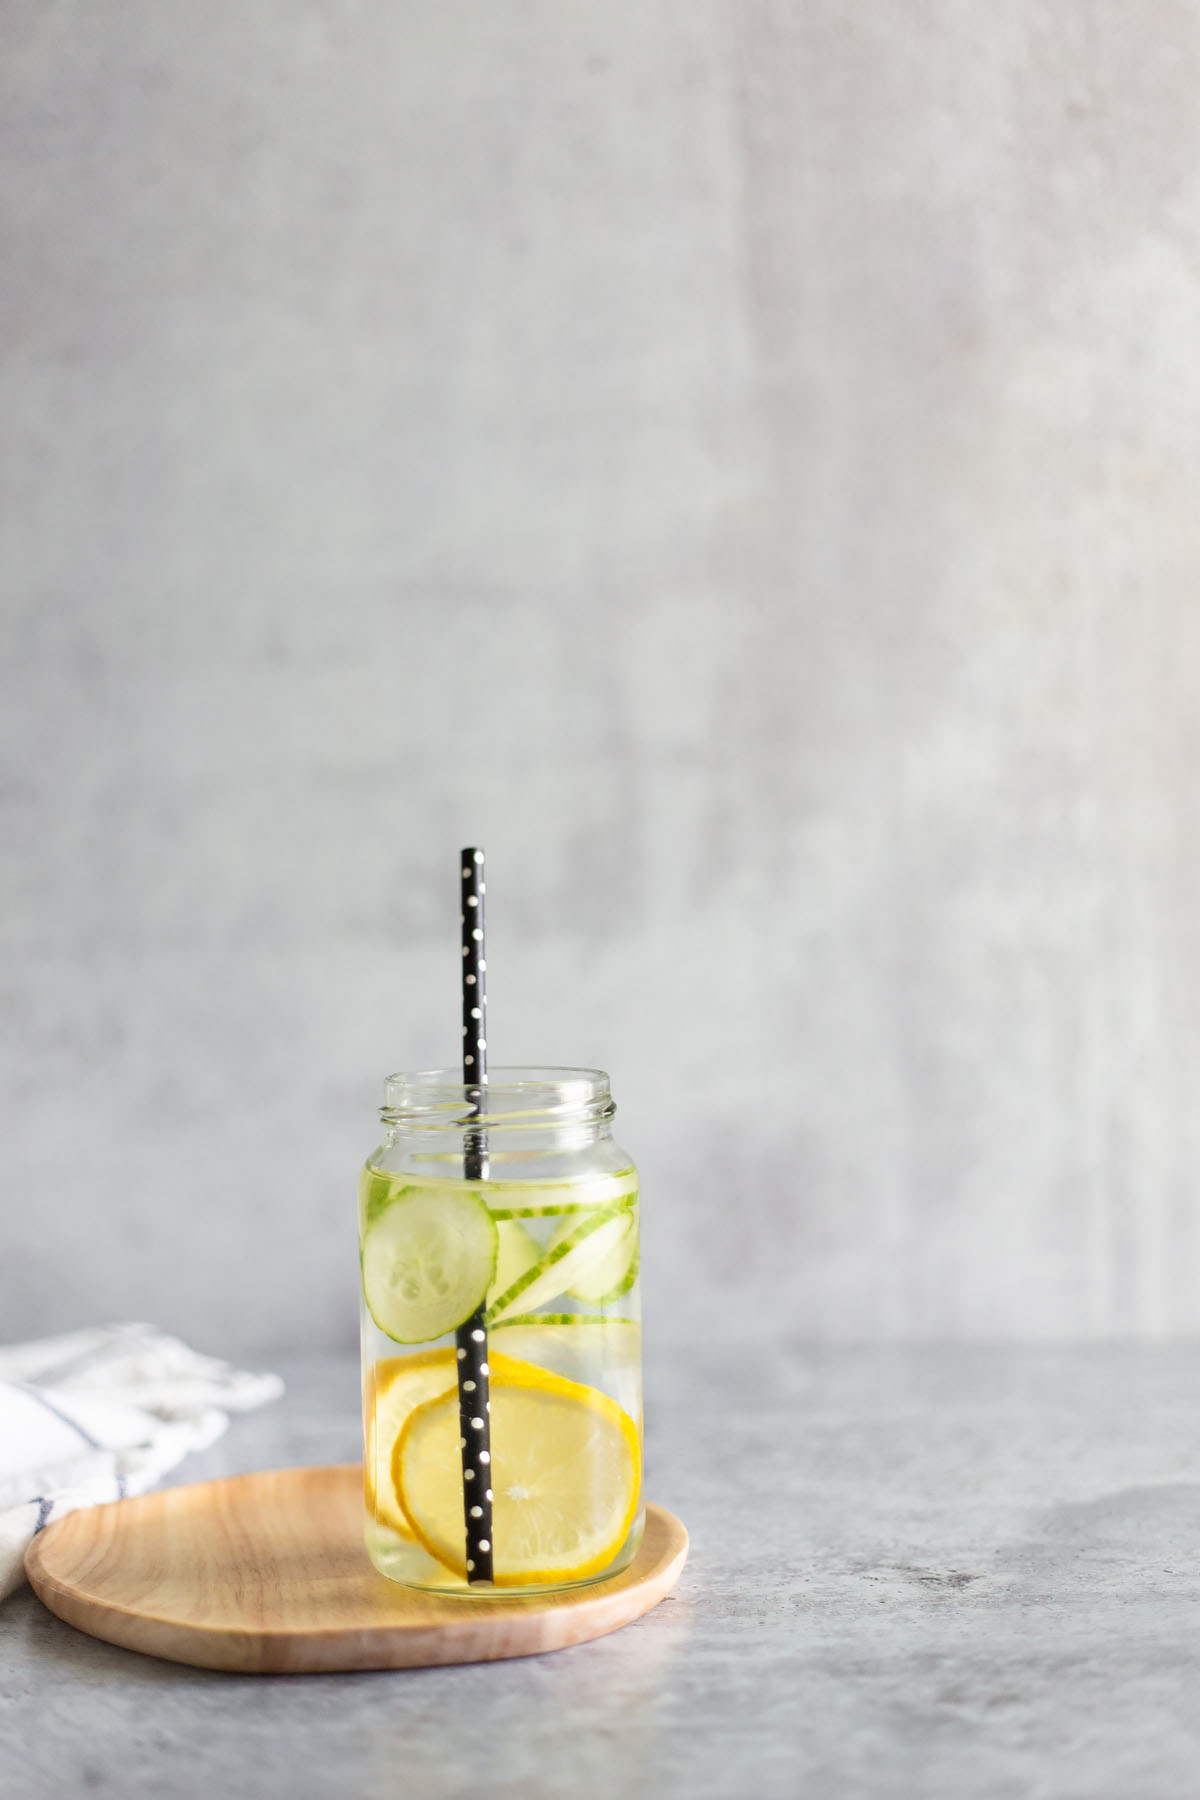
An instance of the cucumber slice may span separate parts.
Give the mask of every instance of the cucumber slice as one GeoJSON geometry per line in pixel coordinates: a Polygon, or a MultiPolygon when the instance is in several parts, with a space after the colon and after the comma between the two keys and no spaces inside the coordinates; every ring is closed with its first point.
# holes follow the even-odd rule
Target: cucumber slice
{"type": "Polygon", "coordinates": [[[638,1186],[636,1173],[632,1171],[618,1177],[601,1177],[558,1183],[535,1183],[525,1186],[494,1184],[488,1190],[489,1205],[495,1219],[511,1219],[577,1216],[613,1204],[631,1206],[637,1200],[638,1186]]]}
{"type": "Polygon", "coordinates": [[[497,1227],[481,1197],[464,1188],[440,1193],[428,1188],[404,1188],[368,1225],[362,1242],[361,1261],[364,1299],[375,1323],[392,1341],[408,1344],[433,1341],[465,1322],[483,1301],[496,1270],[498,1251],[497,1227]]]}
{"type": "MultiPolygon", "coordinates": [[[[511,1207],[493,1205],[490,1209],[494,1219],[502,1221],[573,1216],[576,1223],[580,1215],[594,1212],[595,1203],[571,1204],[558,1204],[515,1206],[511,1207]]],[[[631,1205],[635,1196],[631,1193],[628,1198],[624,1198],[618,1203],[627,1207],[631,1205]]]]}
{"type": "Polygon", "coordinates": [[[488,1291],[487,1299],[490,1304],[540,1261],[543,1247],[519,1221],[505,1219],[497,1223],[498,1251],[496,1272],[488,1291]]]}
{"type": "MultiPolygon", "coordinates": [[[[579,1271],[566,1291],[569,1297],[589,1305],[606,1306],[627,1294],[637,1279],[639,1263],[639,1235],[636,1214],[627,1210],[624,1220],[625,1230],[621,1234],[611,1235],[603,1251],[592,1258],[579,1271]]],[[[549,1252],[569,1235],[569,1227],[564,1227],[552,1238],[548,1247],[549,1252]]]]}
{"type": "Polygon", "coordinates": [[[494,1326],[496,1330],[505,1332],[521,1327],[542,1327],[638,1328],[638,1320],[606,1314],[577,1313],[532,1313],[510,1314],[494,1326]]]}
{"type": "Polygon", "coordinates": [[[405,1190],[423,1188],[436,1195],[459,1192],[482,1196],[496,1220],[561,1217],[581,1214],[618,1202],[630,1206],[636,1201],[638,1189],[637,1174],[631,1170],[615,1176],[595,1176],[566,1181],[507,1182],[503,1181],[475,1182],[460,1178],[384,1172],[368,1164],[361,1173],[359,1186],[360,1206],[364,1230],[387,1204],[405,1190]]]}
{"type": "Polygon", "coordinates": [[[359,1184],[360,1230],[363,1234],[378,1215],[405,1185],[402,1178],[377,1171],[368,1164],[361,1172],[359,1184]]]}
{"type": "Polygon", "coordinates": [[[585,1277],[594,1262],[607,1262],[613,1247],[624,1240],[631,1228],[636,1232],[634,1217],[627,1202],[618,1200],[606,1207],[594,1210],[580,1221],[570,1220],[559,1240],[548,1248],[537,1264],[520,1277],[488,1307],[488,1324],[497,1323],[507,1315],[532,1312],[566,1290],[577,1280],[585,1277]]]}

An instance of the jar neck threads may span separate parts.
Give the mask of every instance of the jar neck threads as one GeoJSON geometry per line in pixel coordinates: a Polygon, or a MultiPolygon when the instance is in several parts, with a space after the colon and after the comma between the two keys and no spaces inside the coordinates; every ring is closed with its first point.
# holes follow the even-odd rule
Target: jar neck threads
{"type": "MultiPolygon", "coordinates": [[[[607,1136],[616,1109],[605,1072],[599,1070],[550,1068],[496,1067],[483,1091],[483,1116],[493,1153],[538,1143],[581,1144],[607,1136]]],[[[385,1080],[385,1098],[379,1114],[388,1131],[396,1136],[432,1138],[438,1134],[450,1134],[457,1138],[479,1125],[478,1088],[468,1088],[455,1070],[431,1070],[395,1073],[385,1080]]]]}

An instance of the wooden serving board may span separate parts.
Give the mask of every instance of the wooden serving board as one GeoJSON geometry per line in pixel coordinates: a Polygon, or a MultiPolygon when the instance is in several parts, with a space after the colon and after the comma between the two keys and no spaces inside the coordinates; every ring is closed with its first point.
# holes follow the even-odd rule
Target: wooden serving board
{"type": "Polygon", "coordinates": [[[98,1638],[160,1658],[211,1668],[255,1672],[299,1672],[414,1667],[520,1657],[581,1643],[617,1629],[647,1612],[673,1588],[687,1558],[688,1534],[673,1514],[649,1505],[644,1543],[631,1566],[615,1578],[560,1594],[484,1598],[441,1596],[402,1587],[375,1572],[363,1549],[361,1469],[347,1465],[263,1472],[162,1491],[67,1515],[36,1537],[25,1558],[30,1581],[44,1604],[66,1622],[98,1638]]]}

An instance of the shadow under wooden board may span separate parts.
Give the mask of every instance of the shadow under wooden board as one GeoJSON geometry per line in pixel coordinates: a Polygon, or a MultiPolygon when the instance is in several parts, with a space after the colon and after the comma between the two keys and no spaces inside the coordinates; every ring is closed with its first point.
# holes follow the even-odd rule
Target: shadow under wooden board
{"type": "Polygon", "coordinates": [[[644,1543],[627,1571],[608,1580],[560,1594],[446,1597],[401,1587],[375,1572],[363,1549],[361,1469],[347,1465],[270,1471],[162,1491],[67,1515],[36,1537],[25,1559],[30,1581],[43,1603],[64,1621],[93,1636],[152,1656],[208,1668],[267,1673],[399,1668],[493,1660],[536,1654],[595,1639],[639,1618],[672,1590],[687,1558],[688,1534],[671,1512],[648,1505],[644,1543]]]}

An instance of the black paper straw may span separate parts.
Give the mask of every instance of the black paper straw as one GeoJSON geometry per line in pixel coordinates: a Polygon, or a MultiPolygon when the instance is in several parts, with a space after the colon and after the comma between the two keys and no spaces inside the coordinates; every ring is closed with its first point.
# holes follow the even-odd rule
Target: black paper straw
{"type": "MultiPolygon", "coordinates": [[[[493,1573],[489,1384],[484,1300],[474,1314],[456,1331],[456,1339],[467,1580],[471,1585],[492,1582],[493,1573]]],[[[470,846],[461,852],[462,938],[462,1056],[463,1080],[473,1119],[483,1117],[487,1080],[484,909],[484,853],[470,846]]],[[[486,1133],[482,1128],[466,1132],[464,1143],[464,1175],[467,1180],[485,1181],[488,1174],[486,1133]]]]}

